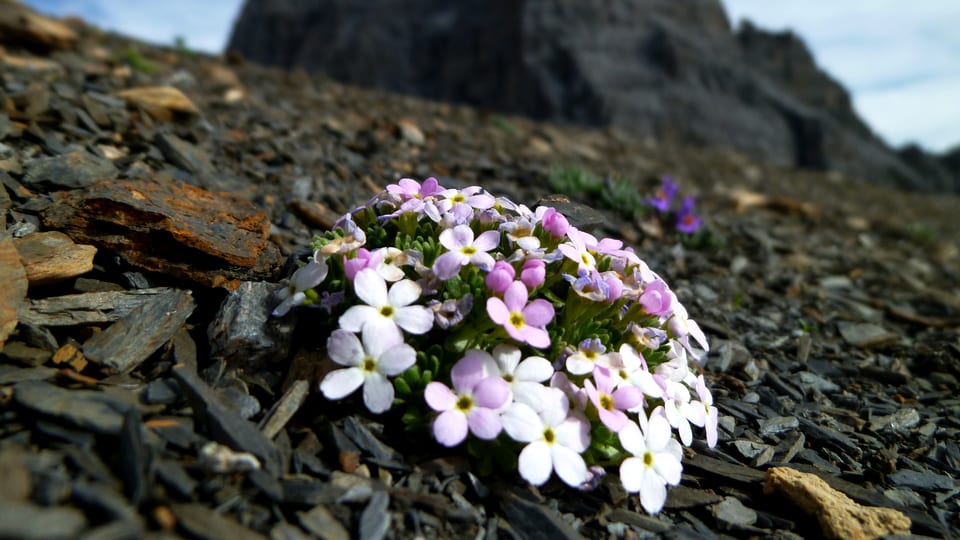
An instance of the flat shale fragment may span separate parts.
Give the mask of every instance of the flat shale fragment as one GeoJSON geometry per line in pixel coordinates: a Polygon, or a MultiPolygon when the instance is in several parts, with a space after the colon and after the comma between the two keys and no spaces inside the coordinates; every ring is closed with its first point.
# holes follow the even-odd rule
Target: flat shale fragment
{"type": "Polygon", "coordinates": [[[158,349],[170,340],[194,310],[195,304],[190,293],[186,291],[171,289],[166,293],[155,298],[150,302],[136,308],[102,332],[95,334],[83,344],[83,352],[86,358],[117,373],[125,373],[133,370],[158,349]]]}
{"type": "Polygon", "coordinates": [[[15,239],[15,244],[28,278],[30,285],[42,285],[57,282],[84,274],[93,269],[93,258],[97,251],[95,246],[76,244],[66,235],[58,231],[32,233],[22,238],[15,239]]]}
{"type": "Polygon", "coordinates": [[[268,238],[270,224],[265,213],[243,199],[227,193],[206,191],[193,185],[146,180],[142,181],[108,181],[96,183],[82,190],[57,193],[55,201],[42,215],[46,227],[65,231],[78,242],[88,243],[115,252],[129,264],[145,270],[164,273],[212,287],[236,288],[241,281],[271,279],[282,262],[278,248],[268,238]]]}
{"type": "Polygon", "coordinates": [[[197,115],[201,113],[190,99],[177,88],[170,86],[154,86],[152,87],[144,87],[132,88],[118,92],[117,95],[133,105],[141,108],[158,120],[167,121],[171,120],[175,114],[190,115],[197,115]]]}
{"type": "Polygon", "coordinates": [[[860,506],[845,495],[829,487],[826,482],[815,475],[798,471],[787,467],[775,467],[767,470],[763,492],[770,494],[776,492],[781,493],[790,499],[805,512],[816,516],[825,537],[833,539],[867,539],[887,535],[910,534],[911,520],[896,509],[860,506]]]}
{"type": "Polygon", "coordinates": [[[1,351],[6,340],[16,327],[18,323],[18,311],[26,296],[28,287],[28,281],[13,239],[4,233],[0,233],[0,275],[5,276],[0,282],[0,349],[1,351]]]}

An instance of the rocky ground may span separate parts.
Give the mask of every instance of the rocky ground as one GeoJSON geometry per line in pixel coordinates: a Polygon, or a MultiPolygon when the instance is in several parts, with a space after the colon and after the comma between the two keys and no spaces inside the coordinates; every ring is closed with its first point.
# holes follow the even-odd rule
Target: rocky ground
{"type": "Polygon", "coordinates": [[[71,20],[65,24],[10,10],[16,4],[0,3],[0,98],[0,477],[0,537],[36,538],[194,537],[198,538],[563,537],[848,537],[902,534],[949,538],[960,525],[960,445],[960,268],[958,198],[896,192],[842,176],[771,168],[731,152],[634,138],[619,132],[569,128],[339,85],[321,77],[285,72],[120,39],[71,20]],[[572,201],[590,204],[602,219],[597,232],[624,238],[672,285],[713,344],[705,368],[721,414],[720,444],[712,450],[696,445],[686,452],[682,485],[672,491],[662,514],[650,517],[612,481],[589,493],[573,493],[557,484],[531,489],[515,479],[478,476],[461,453],[409,440],[390,419],[347,414],[314,394],[319,351],[303,320],[267,318],[285,262],[342,213],[398,178],[435,176],[448,186],[475,185],[531,205],[551,192],[550,173],[565,165],[634,183],[635,193],[651,193],[666,174],[695,196],[715,241],[695,248],[615,204],[628,198],[565,193],[572,201]]]}

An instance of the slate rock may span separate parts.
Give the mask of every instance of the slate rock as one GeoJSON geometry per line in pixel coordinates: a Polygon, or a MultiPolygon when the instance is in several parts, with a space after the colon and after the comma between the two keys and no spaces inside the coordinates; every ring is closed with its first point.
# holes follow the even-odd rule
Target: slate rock
{"type": "Polygon", "coordinates": [[[115,435],[121,431],[125,411],[132,406],[127,402],[113,397],[105,393],[91,390],[67,390],[45,382],[35,381],[17,383],[13,388],[13,399],[19,406],[52,419],[62,420],[78,427],[102,434],[115,435]]]}
{"type": "Polygon", "coordinates": [[[13,538],[25,540],[45,540],[78,538],[87,525],[87,520],[82,512],[74,508],[48,507],[39,506],[28,502],[5,501],[0,506],[0,538],[13,538]]]}
{"type": "Polygon", "coordinates": [[[373,494],[360,516],[359,529],[359,538],[363,540],[379,540],[385,537],[390,528],[391,521],[391,517],[388,509],[390,498],[386,492],[381,491],[373,494]]]}
{"type": "Polygon", "coordinates": [[[229,366],[243,368],[253,372],[273,367],[287,358],[294,329],[296,325],[296,317],[272,317],[271,313],[276,303],[274,294],[279,286],[264,282],[243,282],[224,299],[216,316],[206,331],[210,339],[211,358],[225,360],[229,366]]]}
{"type": "Polygon", "coordinates": [[[748,528],[755,524],[758,516],[756,511],[747,507],[739,500],[733,497],[725,497],[722,501],[712,506],[711,511],[722,528],[729,530],[734,530],[748,528]]]}
{"type": "Polygon", "coordinates": [[[894,342],[899,339],[899,335],[873,323],[839,323],[838,326],[841,335],[845,341],[855,346],[865,348],[876,347],[888,344],[894,342]]]}
{"type": "Polygon", "coordinates": [[[349,540],[351,537],[349,532],[336,518],[325,505],[317,505],[308,511],[298,513],[298,517],[301,524],[304,528],[312,534],[318,537],[323,537],[329,540],[349,540]]]}
{"type": "Polygon", "coordinates": [[[54,204],[43,212],[43,220],[48,227],[65,231],[77,241],[91,244],[115,252],[128,263],[145,270],[161,272],[209,286],[233,289],[243,281],[273,277],[282,263],[278,248],[268,238],[270,224],[265,213],[246,201],[230,194],[211,192],[190,185],[146,180],[100,182],[81,190],[58,194],[54,204]]]}
{"type": "Polygon", "coordinates": [[[923,472],[906,469],[902,469],[888,476],[888,479],[896,486],[928,491],[951,490],[957,488],[957,481],[949,476],[931,472],[923,472]]]}
{"type": "Polygon", "coordinates": [[[40,158],[28,162],[26,166],[26,174],[23,179],[26,184],[44,189],[75,189],[86,188],[96,182],[116,178],[119,172],[111,161],[93,155],[83,151],[75,151],[66,154],[52,157],[40,158]]]}
{"type": "Polygon", "coordinates": [[[129,315],[134,309],[140,308],[153,302],[158,298],[168,296],[177,289],[161,287],[157,288],[125,291],[94,292],[29,300],[20,312],[20,318],[26,324],[49,327],[68,326],[114,322],[129,315]]]}
{"type": "Polygon", "coordinates": [[[503,495],[500,506],[509,521],[511,527],[520,537],[533,540],[538,539],[548,540],[567,539],[571,540],[582,538],[556,511],[544,505],[529,501],[510,493],[503,495]]]}
{"type": "Polygon", "coordinates": [[[193,102],[176,87],[168,86],[151,86],[131,88],[118,92],[117,95],[133,105],[141,108],[149,113],[155,118],[162,121],[168,121],[174,119],[176,115],[191,116],[199,115],[200,111],[193,102]]]}
{"type": "Polygon", "coordinates": [[[0,232],[0,275],[4,275],[4,279],[0,280],[0,350],[2,350],[5,342],[16,327],[19,321],[18,312],[27,295],[28,281],[13,239],[4,232],[0,232]]]}
{"type": "Polygon", "coordinates": [[[89,245],[76,244],[66,235],[57,231],[32,233],[14,241],[31,285],[43,285],[57,282],[81,275],[93,269],[93,259],[97,249],[89,245]]]}
{"type": "Polygon", "coordinates": [[[170,506],[177,519],[178,525],[193,537],[205,540],[220,540],[224,539],[239,540],[266,540],[265,536],[242,525],[231,517],[214,511],[206,506],[196,503],[181,503],[170,506]]]}
{"type": "Polygon", "coordinates": [[[196,306],[189,291],[171,289],[167,292],[138,307],[103,331],[94,335],[83,344],[83,354],[91,361],[116,373],[126,373],[135,369],[158,349],[169,341],[185,322],[196,306]]]}

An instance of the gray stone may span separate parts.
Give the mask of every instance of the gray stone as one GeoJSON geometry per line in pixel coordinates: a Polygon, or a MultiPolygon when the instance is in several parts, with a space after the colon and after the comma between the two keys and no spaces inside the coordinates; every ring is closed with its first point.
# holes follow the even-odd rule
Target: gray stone
{"type": "Polygon", "coordinates": [[[733,497],[726,497],[723,501],[711,507],[711,511],[721,526],[726,529],[739,529],[752,526],[757,520],[757,512],[745,506],[737,499],[733,497]]]}
{"type": "Polygon", "coordinates": [[[27,184],[48,189],[75,189],[87,187],[97,181],[116,178],[118,172],[111,161],[94,156],[86,152],[73,152],[59,156],[36,159],[28,163],[26,167],[27,173],[22,180],[27,184]]]}
{"type": "Polygon", "coordinates": [[[870,323],[841,323],[837,325],[844,340],[854,346],[866,348],[879,346],[888,344],[895,341],[899,338],[898,334],[891,332],[880,326],[870,323]]]}
{"type": "Polygon", "coordinates": [[[211,359],[222,359],[232,366],[242,367],[252,371],[276,365],[288,357],[290,342],[297,318],[293,316],[281,317],[272,317],[271,312],[276,303],[274,295],[278,285],[264,282],[243,282],[238,288],[230,293],[221,305],[220,309],[207,331],[211,344],[211,359]]]}
{"type": "Polygon", "coordinates": [[[359,533],[359,538],[363,540],[379,540],[385,537],[390,527],[391,517],[388,509],[390,498],[386,492],[378,492],[373,494],[370,500],[360,516],[359,533]]]}
{"type": "Polygon", "coordinates": [[[957,488],[957,481],[949,476],[931,472],[922,472],[906,469],[895,472],[887,477],[896,487],[904,487],[926,491],[937,490],[951,490],[957,488]]]}
{"type": "Polygon", "coordinates": [[[0,538],[14,538],[26,540],[40,540],[77,538],[86,526],[87,522],[82,512],[74,508],[44,507],[27,502],[11,501],[5,501],[0,506],[0,538]]]}
{"type": "Polygon", "coordinates": [[[903,432],[919,424],[921,419],[919,413],[915,408],[901,408],[892,414],[873,418],[870,422],[870,429],[877,431],[886,430],[903,432]]]}

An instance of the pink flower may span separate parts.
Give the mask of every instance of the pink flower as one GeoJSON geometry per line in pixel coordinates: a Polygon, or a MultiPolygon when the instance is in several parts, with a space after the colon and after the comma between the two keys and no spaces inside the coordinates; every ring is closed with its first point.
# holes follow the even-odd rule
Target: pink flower
{"type": "Polygon", "coordinates": [[[510,395],[509,384],[495,373],[496,366],[481,355],[467,354],[452,367],[451,375],[454,391],[438,381],[429,383],[425,389],[424,396],[427,403],[432,409],[441,413],[435,420],[433,426],[433,433],[438,442],[449,447],[458,445],[466,438],[468,431],[480,439],[491,440],[497,437],[502,429],[502,422],[497,410],[506,403],[510,395]]]}
{"type": "Polygon", "coordinates": [[[525,262],[521,271],[521,281],[531,290],[539,286],[544,282],[546,273],[546,266],[543,260],[539,259],[530,259],[525,262]]]}
{"type": "Polygon", "coordinates": [[[480,234],[475,240],[473,231],[468,225],[458,225],[452,229],[447,229],[440,233],[439,238],[440,243],[449,251],[439,256],[434,263],[433,270],[436,276],[441,280],[445,281],[457,275],[461,267],[468,264],[472,264],[487,272],[492,269],[495,263],[494,259],[488,252],[497,247],[500,241],[500,233],[496,231],[487,231],[480,234]]]}
{"type": "Polygon", "coordinates": [[[542,216],[541,221],[543,227],[553,238],[560,238],[564,236],[569,228],[569,224],[564,215],[553,208],[548,208],[542,216]]]}
{"type": "Polygon", "coordinates": [[[359,248],[354,258],[350,259],[344,256],[344,271],[348,280],[352,282],[359,271],[365,268],[372,268],[376,269],[382,261],[383,257],[382,251],[371,252],[365,248],[359,248]]]}
{"type": "Polygon", "coordinates": [[[665,316],[671,313],[672,296],[665,282],[661,280],[656,280],[646,286],[640,296],[639,301],[646,312],[652,315],[665,316]]]}
{"type": "Polygon", "coordinates": [[[550,339],[545,327],[554,317],[554,308],[549,302],[543,299],[537,299],[528,304],[528,292],[526,287],[521,281],[515,281],[505,291],[503,300],[496,297],[490,297],[487,301],[487,313],[495,323],[503,326],[511,337],[518,341],[527,343],[536,348],[544,348],[550,345],[550,339]]]}
{"type": "Polygon", "coordinates": [[[641,389],[631,386],[624,386],[614,390],[617,382],[608,369],[598,366],[593,371],[596,386],[588,379],[584,381],[584,388],[590,400],[597,409],[601,422],[613,432],[618,432],[630,422],[624,411],[633,408],[643,402],[643,395],[641,389]]]}
{"type": "Polygon", "coordinates": [[[485,278],[485,284],[491,291],[497,294],[503,294],[513,281],[515,276],[515,271],[512,265],[504,261],[498,261],[485,278]]]}

